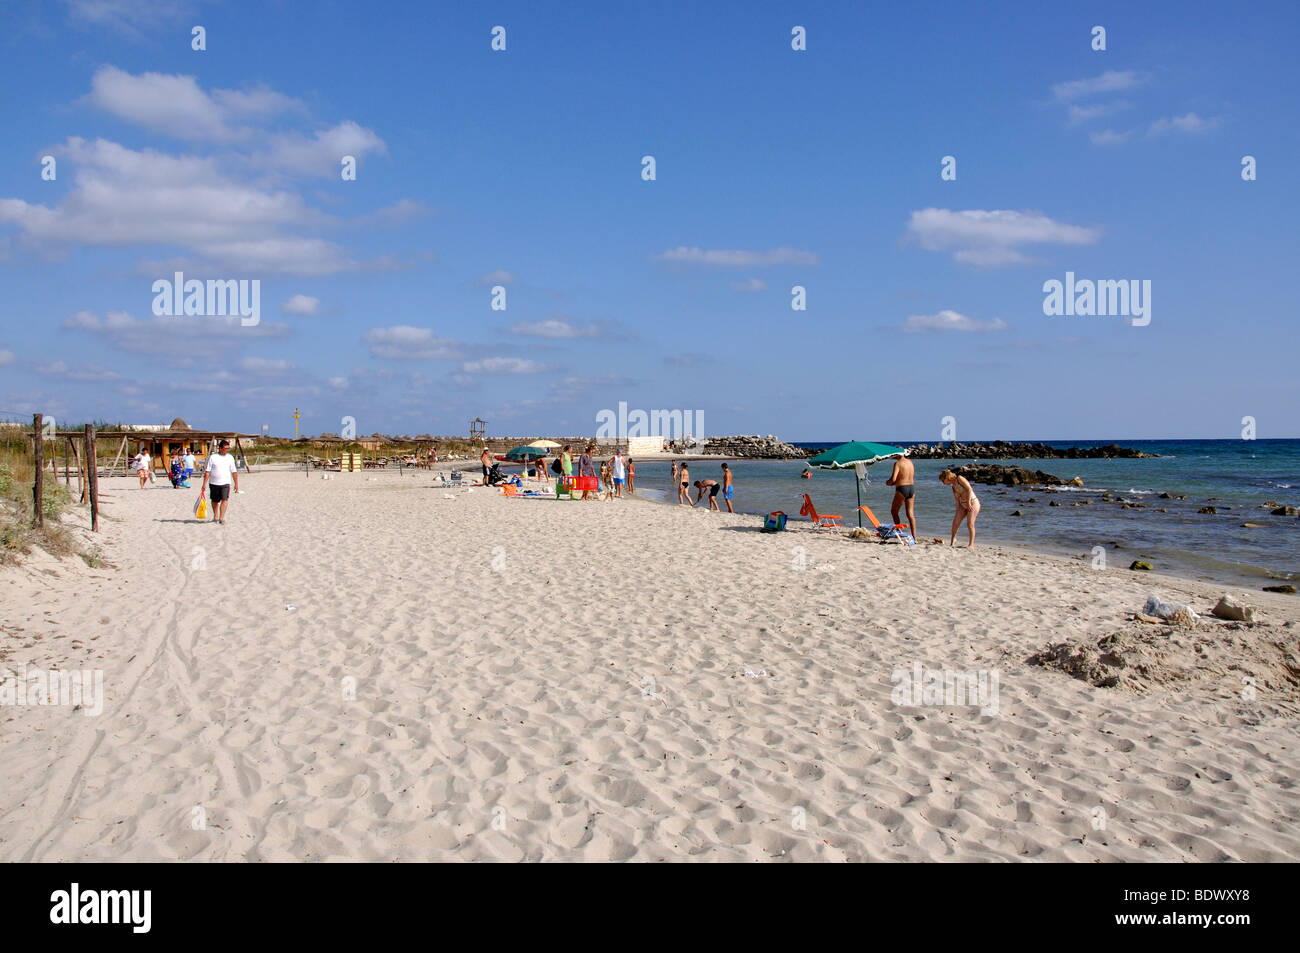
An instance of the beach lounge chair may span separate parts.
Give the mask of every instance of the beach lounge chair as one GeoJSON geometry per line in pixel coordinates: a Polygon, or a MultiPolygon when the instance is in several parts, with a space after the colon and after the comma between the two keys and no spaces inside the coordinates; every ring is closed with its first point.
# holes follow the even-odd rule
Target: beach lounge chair
{"type": "Polygon", "coordinates": [[[909,524],[895,524],[887,527],[882,525],[873,512],[868,506],[863,505],[858,507],[867,517],[882,541],[897,539],[910,547],[916,545],[909,524]]]}
{"type": "Polygon", "coordinates": [[[838,514],[818,514],[808,494],[803,494],[804,503],[800,511],[800,515],[809,517],[818,528],[837,527],[842,528],[842,517],[838,514]]]}

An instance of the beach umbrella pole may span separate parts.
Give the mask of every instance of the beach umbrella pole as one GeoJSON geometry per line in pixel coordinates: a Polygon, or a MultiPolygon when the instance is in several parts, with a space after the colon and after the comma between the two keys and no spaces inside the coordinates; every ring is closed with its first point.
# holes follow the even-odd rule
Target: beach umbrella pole
{"type": "Polygon", "coordinates": [[[863,527],[862,525],[861,494],[861,481],[857,479],[856,472],[855,473],[855,482],[857,490],[857,498],[858,508],[857,512],[859,528],[863,527]]]}

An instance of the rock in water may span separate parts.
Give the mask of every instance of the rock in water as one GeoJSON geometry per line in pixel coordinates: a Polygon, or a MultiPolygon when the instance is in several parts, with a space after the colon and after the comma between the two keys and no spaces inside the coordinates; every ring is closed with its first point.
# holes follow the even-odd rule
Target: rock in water
{"type": "Polygon", "coordinates": [[[1279,507],[1271,511],[1271,515],[1288,516],[1293,516],[1300,515],[1300,510],[1293,506],[1279,506],[1279,507]]]}
{"type": "Polygon", "coordinates": [[[1211,611],[1214,616],[1218,618],[1233,621],[1255,622],[1255,608],[1242,603],[1228,594],[1224,594],[1211,611]]]}
{"type": "Polygon", "coordinates": [[[1152,571],[1153,569],[1153,565],[1146,561],[1136,560],[1131,563],[1129,570],[1135,570],[1152,571]]]}
{"type": "Polygon", "coordinates": [[[1212,515],[1217,514],[1217,509],[1213,506],[1203,506],[1198,511],[1199,514],[1205,514],[1212,515]]]}
{"type": "Polygon", "coordinates": [[[1295,585],[1285,584],[1280,585],[1262,587],[1263,591],[1286,594],[1296,594],[1297,591],[1295,585]]]}

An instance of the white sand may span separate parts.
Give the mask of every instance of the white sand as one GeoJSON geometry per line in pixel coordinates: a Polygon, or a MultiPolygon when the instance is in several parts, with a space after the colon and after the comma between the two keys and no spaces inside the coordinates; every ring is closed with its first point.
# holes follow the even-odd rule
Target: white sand
{"type": "MultiPolygon", "coordinates": [[[[0,860],[884,860],[1300,860],[1296,686],[1262,669],[1254,702],[1242,699],[1242,669],[1144,693],[1096,687],[1024,661],[1045,644],[1142,628],[1124,619],[1152,591],[1208,609],[1220,589],[1007,550],[877,546],[798,526],[781,536],[757,533],[757,520],[648,504],[520,501],[431,487],[428,475],[260,473],[247,477],[225,528],[191,521],[193,493],[108,479],[102,548],[113,570],[34,555],[23,567],[0,569],[0,666],[102,667],[107,701],[97,718],[59,706],[0,708],[0,860]],[[934,669],[998,669],[999,710],[894,704],[891,673],[917,662],[934,669]],[[356,679],[356,700],[345,700],[344,678],[356,679]]],[[[1297,597],[1246,593],[1271,625],[1232,634],[1296,644],[1297,597]]],[[[1215,623],[1179,642],[1194,668],[1197,644],[1222,638],[1215,623]]]]}

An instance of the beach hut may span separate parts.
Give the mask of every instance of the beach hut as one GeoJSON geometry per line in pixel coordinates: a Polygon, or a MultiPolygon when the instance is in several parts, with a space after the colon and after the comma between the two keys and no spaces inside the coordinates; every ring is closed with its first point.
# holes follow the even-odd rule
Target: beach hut
{"type": "Polygon", "coordinates": [[[251,443],[255,436],[234,431],[218,431],[194,429],[178,416],[165,428],[145,431],[129,430],[105,430],[98,433],[99,439],[120,440],[113,464],[107,470],[108,475],[115,474],[120,463],[123,474],[127,474],[130,459],[141,446],[149,451],[155,471],[166,473],[171,455],[190,449],[198,459],[199,466],[203,458],[215,451],[221,438],[230,441],[234,453],[243,470],[251,471],[245,455],[245,442],[251,443]]]}

